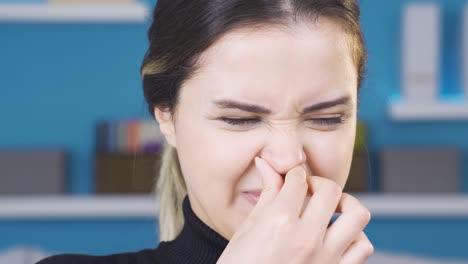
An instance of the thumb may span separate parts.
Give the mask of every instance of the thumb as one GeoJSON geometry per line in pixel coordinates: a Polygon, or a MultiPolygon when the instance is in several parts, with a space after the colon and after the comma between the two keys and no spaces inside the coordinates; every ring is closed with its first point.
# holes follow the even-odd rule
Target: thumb
{"type": "Polygon", "coordinates": [[[263,188],[258,201],[255,208],[262,208],[267,205],[273,202],[274,199],[277,195],[283,184],[282,176],[275,171],[268,162],[261,158],[255,156],[255,163],[257,168],[260,172],[262,181],[263,188]]]}

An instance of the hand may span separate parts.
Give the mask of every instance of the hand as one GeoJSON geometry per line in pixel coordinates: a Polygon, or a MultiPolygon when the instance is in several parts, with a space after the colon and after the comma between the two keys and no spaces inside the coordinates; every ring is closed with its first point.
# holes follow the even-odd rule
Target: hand
{"type": "Polygon", "coordinates": [[[263,263],[276,264],[301,264],[326,263],[353,264],[364,263],[373,252],[372,244],[362,231],[370,220],[370,212],[357,199],[350,195],[342,192],[341,187],[331,180],[316,176],[307,176],[304,168],[299,166],[294,168],[287,173],[283,185],[283,178],[265,161],[256,157],[255,162],[262,175],[263,189],[258,201],[247,218],[236,231],[226,248],[218,260],[217,264],[232,264],[236,263],[251,264],[263,263]],[[327,227],[335,211],[341,214],[332,225],[327,227]]]}

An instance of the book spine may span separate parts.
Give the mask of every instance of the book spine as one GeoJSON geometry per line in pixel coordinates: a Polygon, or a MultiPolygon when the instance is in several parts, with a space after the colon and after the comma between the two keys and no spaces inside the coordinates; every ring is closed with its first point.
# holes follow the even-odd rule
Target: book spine
{"type": "Polygon", "coordinates": [[[122,153],[126,152],[128,148],[127,141],[127,126],[126,122],[122,121],[118,121],[117,123],[116,121],[117,133],[117,145],[116,152],[122,153]]]}
{"type": "Polygon", "coordinates": [[[117,150],[117,126],[116,122],[112,121],[111,121],[107,123],[107,151],[110,152],[116,152],[117,150]]]}
{"type": "Polygon", "coordinates": [[[163,139],[162,135],[157,124],[153,121],[146,121],[146,120],[141,122],[140,127],[140,132],[139,136],[140,140],[141,151],[147,153],[154,153],[161,152],[163,139]]]}
{"type": "Polygon", "coordinates": [[[132,120],[127,123],[127,140],[128,150],[132,153],[137,153],[139,150],[139,141],[138,137],[139,123],[137,120],[132,120]]]}
{"type": "Polygon", "coordinates": [[[99,121],[96,125],[96,135],[95,148],[97,152],[116,153],[157,153],[162,151],[164,140],[164,138],[156,122],[147,120],[141,120],[134,119],[130,120],[99,121]]]}

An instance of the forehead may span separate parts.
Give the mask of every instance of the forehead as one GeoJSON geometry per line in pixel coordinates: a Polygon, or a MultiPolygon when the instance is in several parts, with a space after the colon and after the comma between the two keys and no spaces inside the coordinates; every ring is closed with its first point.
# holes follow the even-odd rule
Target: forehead
{"type": "Polygon", "coordinates": [[[199,61],[199,69],[189,82],[196,86],[198,95],[216,99],[223,97],[235,97],[246,100],[271,99],[273,104],[275,100],[301,99],[311,102],[314,98],[320,99],[330,99],[346,94],[352,95],[357,88],[357,76],[348,45],[348,36],[333,21],[319,20],[311,24],[301,23],[286,28],[270,27],[237,30],[227,33],[202,54],[199,61]]]}

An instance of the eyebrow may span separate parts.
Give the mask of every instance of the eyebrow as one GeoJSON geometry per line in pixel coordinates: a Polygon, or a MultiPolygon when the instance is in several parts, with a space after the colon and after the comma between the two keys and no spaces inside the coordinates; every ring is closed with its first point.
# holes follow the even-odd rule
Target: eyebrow
{"type": "MultiPolygon", "coordinates": [[[[271,110],[268,109],[261,106],[230,100],[218,100],[213,103],[222,109],[237,109],[248,112],[259,114],[271,114],[271,110]]],[[[329,101],[322,102],[312,105],[306,107],[302,110],[301,114],[306,114],[312,112],[330,108],[341,105],[352,106],[352,104],[350,96],[342,96],[342,97],[329,101]]]]}

